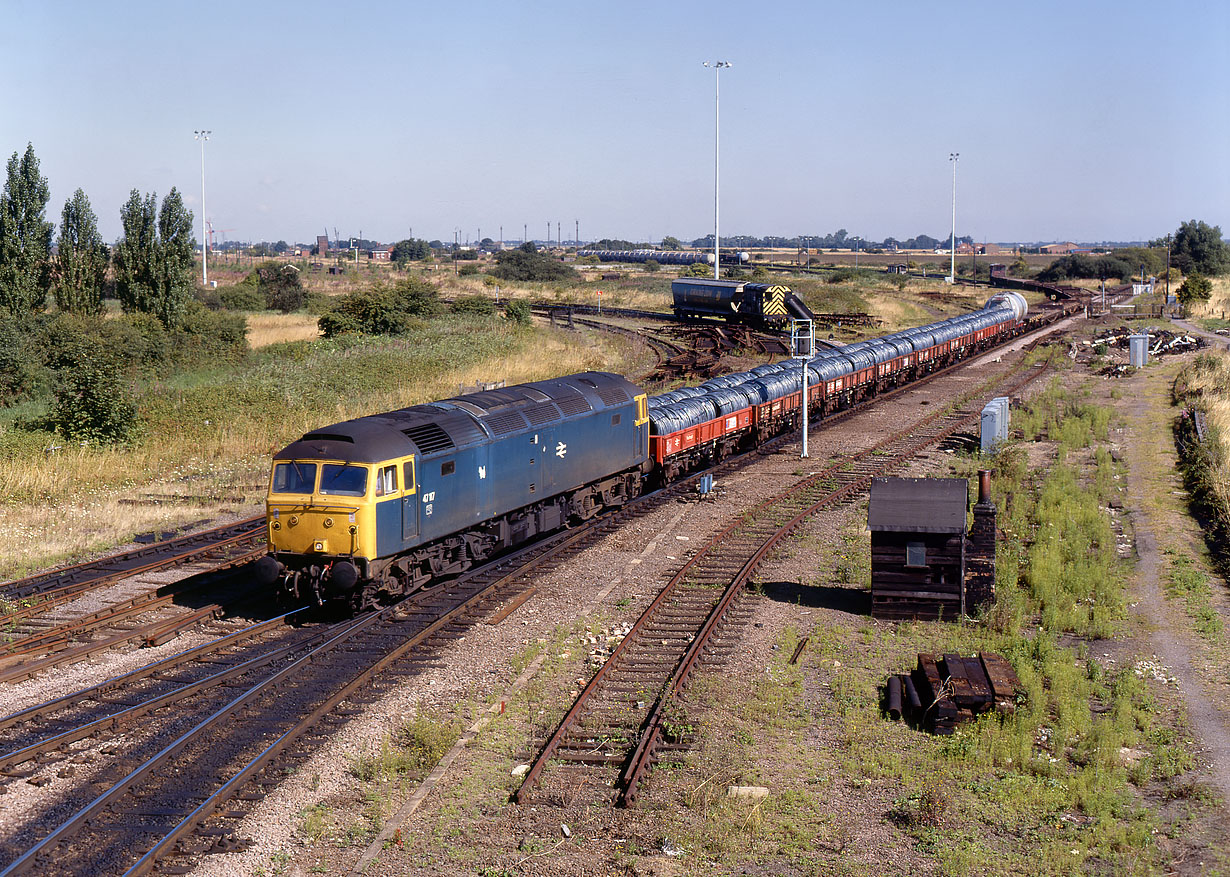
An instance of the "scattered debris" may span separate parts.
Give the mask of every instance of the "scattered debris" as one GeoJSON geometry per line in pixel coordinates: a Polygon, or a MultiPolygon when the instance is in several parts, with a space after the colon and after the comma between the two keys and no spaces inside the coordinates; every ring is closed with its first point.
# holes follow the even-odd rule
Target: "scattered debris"
{"type": "MultiPolygon", "coordinates": [[[[1154,357],[1165,355],[1190,352],[1205,347],[1206,343],[1203,339],[1184,333],[1176,333],[1165,329],[1151,328],[1146,330],[1149,337],[1149,356],[1154,357]]],[[[1103,345],[1109,348],[1129,349],[1131,336],[1145,333],[1122,326],[1116,329],[1109,330],[1081,343],[1088,347],[1103,345]]]]}
{"type": "Polygon", "coordinates": [[[918,654],[918,667],[910,674],[899,674],[890,677],[886,686],[887,711],[894,720],[904,716],[937,734],[951,734],[958,723],[972,720],[976,715],[993,709],[1002,713],[1014,713],[1021,686],[1018,677],[1010,664],[1000,654],[984,653],[967,658],[948,653],[937,659],[935,655],[924,653],[918,654]]]}

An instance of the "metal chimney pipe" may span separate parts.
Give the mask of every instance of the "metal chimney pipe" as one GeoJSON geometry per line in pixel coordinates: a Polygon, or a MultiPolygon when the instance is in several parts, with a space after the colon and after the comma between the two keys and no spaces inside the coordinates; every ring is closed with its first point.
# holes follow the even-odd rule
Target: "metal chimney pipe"
{"type": "Polygon", "coordinates": [[[979,470],[978,474],[979,478],[979,488],[978,503],[985,503],[990,501],[990,484],[991,472],[988,470],[979,470]]]}

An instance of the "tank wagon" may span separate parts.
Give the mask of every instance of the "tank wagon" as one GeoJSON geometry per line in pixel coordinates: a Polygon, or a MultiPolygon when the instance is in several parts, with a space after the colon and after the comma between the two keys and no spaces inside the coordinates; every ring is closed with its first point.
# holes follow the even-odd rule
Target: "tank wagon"
{"type": "Polygon", "coordinates": [[[766,328],[784,328],[792,318],[814,320],[814,315],[789,287],[778,284],[763,284],[732,280],[681,278],[672,282],[672,308],[677,316],[685,319],[716,318],[731,322],[766,328]]]}
{"type": "Polygon", "coordinates": [[[345,603],[356,609],[411,592],[438,577],[456,574],[504,549],[620,505],[643,492],[798,427],[804,412],[814,420],[972,355],[1026,330],[1028,306],[1019,292],[995,294],[982,310],[819,353],[805,364],[789,359],[651,397],[619,375],[592,372],[488,391],[348,421],[308,433],[274,456],[267,502],[268,555],[258,563],[265,580],[293,599],[345,603]],[[806,394],[800,376],[806,368],[806,394]]]}

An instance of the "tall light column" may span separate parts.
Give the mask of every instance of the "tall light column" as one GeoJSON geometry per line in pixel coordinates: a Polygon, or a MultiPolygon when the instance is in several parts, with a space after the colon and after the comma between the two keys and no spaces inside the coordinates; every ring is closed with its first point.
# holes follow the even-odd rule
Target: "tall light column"
{"type": "Polygon", "coordinates": [[[952,178],[952,234],[950,244],[950,257],[951,255],[949,282],[951,284],[955,283],[955,213],[956,185],[957,165],[959,158],[959,153],[950,153],[950,160],[953,169],[952,178]]]}
{"type": "Polygon", "coordinates": [[[719,145],[720,123],[720,69],[733,67],[732,62],[718,61],[712,63],[705,61],[702,65],[707,68],[712,67],[715,71],[715,232],[714,255],[714,279],[718,279],[720,268],[719,197],[719,145]]]}
{"type": "Polygon", "coordinates": [[[207,130],[196,130],[193,137],[201,142],[202,201],[201,208],[202,234],[202,280],[203,286],[208,286],[207,266],[208,236],[206,226],[205,179],[205,143],[209,138],[211,131],[207,130]]]}

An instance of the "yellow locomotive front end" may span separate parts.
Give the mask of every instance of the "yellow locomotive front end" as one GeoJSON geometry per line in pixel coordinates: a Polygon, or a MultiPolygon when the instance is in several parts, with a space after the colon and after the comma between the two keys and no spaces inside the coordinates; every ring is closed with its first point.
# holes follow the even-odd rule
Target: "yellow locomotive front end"
{"type": "Polygon", "coordinates": [[[319,603],[328,597],[345,597],[360,579],[365,578],[370,561],[376,557],[376,529],[372,467],[339,460],[290,460],[274,461],[267,498],[267,535],[270,555],[264,560],[267,570],[282,581],[280,591],[296,599],[312,598],[319,603]]]}

